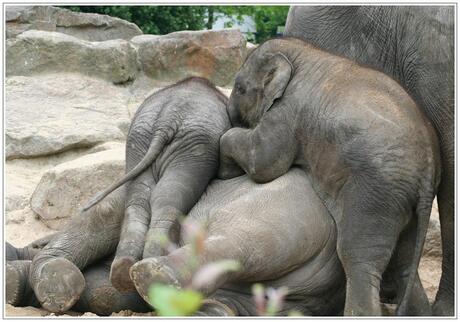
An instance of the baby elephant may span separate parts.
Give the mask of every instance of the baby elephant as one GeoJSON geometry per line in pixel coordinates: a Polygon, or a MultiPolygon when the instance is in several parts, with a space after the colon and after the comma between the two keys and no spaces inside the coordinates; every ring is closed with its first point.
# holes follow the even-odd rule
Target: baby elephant
{"type": "MultiPolygon", "coordinates": [[[[206,227],[207,233],[203,245],[204,252],[200,258],[200,265],[220,260],[229,259],[236,260],[241,263],[241,271],[227,274],[217,280],[210,280],[196,288],[216,301],[202,308],[204,314],[257,315],[256,308],[251,295],[251,285],[258,281],[269,287],[288,287],[289,291],[281,314],[286,314],[290,310],[299,310],[305,315],[336,315],[343,309],[345,280],[342,268],[336,252],[336,227],[333,219],[316,194],[304,172],[297,168],[292,168],[286,175],[266,184],[256,184],[245,175],[229,180],[216,180],[212,182],[200,200],[188,215],[186,221],[193,220],[200,222],[206,227]]],[[[155,282],[165,283],[179,287],[185,287],[191,284],[191,280],[198,267],[190,264],[194,254],[193,248],[181,241],[182,247],[172,252],[168,256],[144,259],[135,264],[131,269],[131,277],[139,293],[145,300],[149,301],[148,288],[155,282]]]]}
{"type": "Polygon", "coordinates": [[[210,83],[203,78],[189,78],[155,93],[146,99],[135,114],[128,135],[126,146],[126,175],[97,196],[83,209],[87,211],[72,222],[66,232],[53,239],[34,259],[30,268],[30,283],[38,299],[45,309],[55,312],[61,312],[70,308],[83,292],[85,283],[81,270],[95,261],[116,251],[110,274],[111,283],[121,292],[133,291],[134,287],[129,277],[129,268],[140,259],[165,254],[156,237],[166,235],[176,242],[178,237],[178,218],[188,213],[200,197],[211,179],[216,176],[218,170],[220,137],[230,126],[226,108],[227,98],[210,83]],[[114,190],[107,202],[100,205],[96,204],[114,190]],[[120,217],[124,218],[120,228],[120,217]]]}
{"type": "Polygon", "coordinates": [[[299,165],[308,176],[315,190],[335,219],[338,231],[337,249],[347,277],[345,315],[380,315],[379,294],[381,277],[391,259],[401,273],[397,284],[403,291],[399,301],[398,314],[421,314],[412,310],[413,297],[427,304],[426,296],[412,294],[420,285],[417,270],[428,225],[432,202],[440,180],[440,154],[436,135],[430,123],[411,98],[394,80],[380,72],[361,66],[347,59],[328,53],[297,39],[286,38],[267,41],[251,53],[237,74],[228,107],[232,125],[241,125],[248,128],[234,127],[221,137],[221,177],[226,178],[242,173],[235,166],[234,161],[257,182],[268,182],[287,172],[292,165],[299,165]]]}

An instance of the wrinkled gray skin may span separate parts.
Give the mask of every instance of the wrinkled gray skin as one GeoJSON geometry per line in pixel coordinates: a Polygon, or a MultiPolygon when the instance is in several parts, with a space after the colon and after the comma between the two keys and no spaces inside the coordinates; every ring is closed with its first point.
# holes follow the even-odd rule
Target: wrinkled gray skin
{"type": "Polygon", "coordinates": [[[211,179],[217,175],[219,156],[219,138],[230,126],[226,108],[227,98],[204,78],[190,78],[155,93],[145,100],[134,116],[128,135],[126,147],[126,176],[101,193],[85,207],[86,211],[72,223],[66,233],[52,240],[33,261],[30,271],[30,282],[41,305],[52,312],[61,312],[70,308],[84,289],[84,280],[80,270],[100,258],[116,251],[110,274],[111,283],[121,292],[129,292],[134,290],[129,274],[129,268],[139,259],[162,255],[166,253],[157,237],[166,234],[173,242],[178,240],[178,219],[189,211],[200,197],[211,179]],[[98,202],[115,189],[106,204],[100,207],[98,202]],[[62,285],[58,290],[51,289],[54,284],[62,285]],[[117,214],[108,219],[104,217],[112,212],[117,214]],[[119,218],[124,218],[121,228],[119,218]],[[89,241],[94,236],[95,240],[89,241]]]}
{"type": "MultiPolygon", "coordinates": [[[[302,169],[293,168],[285,175],[269,183],[261,185],[255,183],[246,176],[242,176],[229,180],[216,180],[212,182],[200,200],[189,214],[186,221],[195,220],[204,224],[207,229],[207,234],[204,243],[204,253],[200,259],[200,265],[224,259],[238,260],[242,266],[240,272],[230,273],[215,281],[205,283],[198,289],[213,299],[226,305],[234,315],[257,315],[251,295],[251,285],[256,282],[261,282],[268,287],[287,286],[290,291],[281,315],[293,309],[298,310],[307,315],[336,315],[343,309],[345,281],[342,268],[335,249],[336,241],[336,231],[334,221],[314,191],[302,169]]],[[[182,247],[172,252],[167,256],[145,259],[135,264],[131,270],[131,277],[140,295],[148,302],[148,289],[152,282],[162,282],[181,287],[190,285],[192,275],[195,271],[186,264],[193,255],[191,245],[185,245],[182,239],[182,247]]]]}
{"type": "Polygon", "coordinates": [[[362,67],[347,59],[327,53],[300,40],[290,38],[270,40],[261,45],[251,53],[237,74],[228,107],[232,125],[241,124],[249,128],[233,127],[221,137],[220,177],[227,178],[241,173],[234,162],[257,182],[267,182],[281,176],[293,165],[299,165],[304,170],[316,191],[334,218],[338,229],[337,250],[347,276],[346,315],[381,315],[379,296],[381,278],[392,257],[400,276],[397,284],[400,288],[397,315],[427,314],[428,301],[421,287],[417,271],[430,215],[432,202],[440,179],[440,163],[436,134],[426,118],[406,92],[391,78],[374,70],[362,67]],[[408,248],[411,256],[406,258],[408,248]]]}
{"type": "Polygon", "coordinates": [[[443,256],[442,273],[439,289],[433,309],[436,315],[454,315],[454,145],[454,6],[346,6],[292,6],[288,15],[284,35],[300,38],[328,51],[341,55],[384,72],[398,81],[423,110],[434,126],[439,137],[442,159],[442,178],[437,197],[439,206],[441,227],[443,256]]]}
{"type": "MultiPolygon", "coordinates": [[[[136,292],[122,294],[115,289],[110,283],[109,278],[110,267],[113,258],[109,258],[91,266],[84,270],[83,274],[87,284],[83,292],[77,302],[72,308],[73,311],[82,312],[91,312],[102,316],[128,309],[137,312],[149,312],[149,307],[136,292]]],[[[16,306],[29,306],[40,307],[40,304],[28,282],[28,275],[31,263],[29,256],[17,257],[7,253],[5,258],[6,262],[5,279],[6,283],[5,298],[6,303],[16,306]]],[[[7,242],[7,247],[11,250],[15,249],[7,242]]]]}
{"type": "MultiPolygon", "coordinates": [[[[336,230],[334,221],[316,194],[303,171],[294,167],[285,175],[265,185],[256,184],[246,176],[225,180],[214,180],[189,214],[187,220],[196,220],[204,224],[208,231],[205,242],[205,252],[200,261],[201,265],[221,259],[237,259],[242,265],[241,271],[227,275],[214,282],[201,285],[200,290],[210,297],[196,315],[257,315],[251,295],[251,285],[255,282],[262,282],[268,287],[287,286],[290,291],[281,314],[287,314],[289,310],[297,310],[306,315],[339,315],[343,308],[345,292],[345,278],[336,250],[336,230]]],[[[179,248],[166,256],[144,259],[133,266],[131,273],[137,289],[144,299],[148,300],[148,287],[154,282],[163,282],[178,286],[187,286],[194,271],[186,269],[184,262],[189,261],[190,247],[181,239],[179,248]]],[[[98,297],[85,295],[85,299],[80,298],[72,310],[84,310],[89,307],[97,313],[103,310],[106,315],[119,306],[106,306],[110,303],[120,301],[120,294],[112,288],[106,291],[98,284],[108,284],[107,264],[99,265],[99,278],[89,280],[90,269],[83,270],[87,285],[83,294],[90,288],[90,293],[95,294],[95,289],[99,289],[98,297]],[[110,301],[106,298],[111,292],[115,293],[110,301]]],[[[72,252],[87,252],[101,241],[96,234],[86,235],[86,243],[82,245],[74,244],[72,252]]],[[[117,212],[111,212],[113,216],[109,221],[113,224],[122,219],[117,212]]],[[[100,229],[99,234],[112,234],[109,224],[100,229]]],[[[86,216],[81,225],[89,226],[94,216],[86,216]]],[[[98,206],[102,206],[114,199],[112,194],[98,206]]],[[[102,216],[109,219],[110,212],[103,212],[102,216]]],[[[15,280],[11,274],[9,280],[15,280]]]]}

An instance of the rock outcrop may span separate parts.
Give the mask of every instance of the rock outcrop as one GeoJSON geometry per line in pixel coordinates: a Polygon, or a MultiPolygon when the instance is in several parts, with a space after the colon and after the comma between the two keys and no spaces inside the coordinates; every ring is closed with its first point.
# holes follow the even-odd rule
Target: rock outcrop
{"type": "Polygon", "coordinates": [[[73,216],[81,215],[80,212],[82,206],[92,197],[98,192],[104,189],[116,180],[123,176],[125,168],[125,157],[124,148],[92,153],[68,162],[62,163],[44,173],[31,198],[30,203],[31,209],[40,216],[41,220],[50,228],[59,230],[63,228],[73,216]]]}
{"type": "Polygon", "coordinates": [[[55,72],[76,72],[86,75],[101,78],[114,83],[124,83],[134,79],[137,73],[137,66],[135,50],[128,41],[119,39],[100,42],[89,42],[62,33],[45,31],[29,30],[6,42],[6,75],[28,75],[55,72]]]}
{"type": "Polygon", "coordinates": [[[90,147],[102,142],[124,140],[130,123],[127,107],[129,95],[126,89],[118,87],[101,80],[76,74],[67,74],[61,73],[27,77],[18,76],[6,78],[6,112],[5,153],[6,159],[27,158],[48,155],[76,148],[90,147]]]}
{"type": "Polygon", "coordinates": [[[6,37],[9,38],[15,37],[26,30],[35,30],[54,31],[70,35],[84,40],[93,41],[102,41],[114,39],[123,39],[128,40],[135,36],[142,34],[142,32],[137,25],[121,19],[105,15],[86,13],[78,13],[65,9],[49,6],[11,6],[7,5],[5,8],[6,20],[6,37]]]}
{"type": "Polygon", "coordinates": [[[172,81],[191,76],[198,76],[207,78],[220,87],[231,84],[236,73],[246,57],[246,42],[242,34],[237,30],[228,29],[220,31],[186,31],[176,32],[161,36],[153,35],[145,35],[134,37],[131,41],[138,49],[138,57],[143,72],[149,77],[160,80],[172,81]]]}

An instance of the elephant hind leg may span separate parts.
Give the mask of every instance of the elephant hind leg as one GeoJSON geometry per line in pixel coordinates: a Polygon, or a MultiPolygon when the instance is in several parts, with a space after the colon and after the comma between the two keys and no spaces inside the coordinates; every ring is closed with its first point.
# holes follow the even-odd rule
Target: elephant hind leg
{"type": "Polygon", "coordinates": [[[347,278],[346,290],[345,315],[379,316],[382,314],[380,304],[380,287],[382,275],[388,264],[398,239],[400,232],[406,224],[408,220],[406,209],[400,209],[395,201],[386,196],[384,191],[375,194],[370,191],[368,186],[362,188],[355,186],[347,190],[344,196],[343,215],[337,226],[338,231],[337,248],[338,254],[343,266],[347,278]]]}
{"type": "Polygon", "coordinates": [[[181,164],[178,166],[172,166],[165,170],[155,189],[152,193],[150,201],[151,209],[151,217],[150,226],[145,239],[143,258],[162,256],[167,254],[164,243],[159,237],[167,237],[171,242],[178,243],[180,235],[180,221],[190,210],[200,198],[209,182],[214,174],[209,164],[201,161],[203,160],[195,161],[190,160],[187,164],[181,164]]]}
{"type": "MultiPolygon", "coordinates": [[[[396,247],[384,276],[383,285],[390,279],[394,293],[393,303],[398,303],[401,301],[405,291],[412,261],[417,231],[417,223],[415,219],[413,219],[401,234],[396,247]]],[[[407,312],[398,312],[398,314],[413,316],[426,316],[431,315],[431,308],[426,294],[422,285],[418,273],[409,299],[407,307],[407,312]]]]}
{"type": "MultiPolygon", "coordinates": [[[[178,288],[191,287],[194,275],[202,266],[220,260],[231,259],[241,261],[243,257],[241,249],[217,239],[213,239],[209,237],[203,243],[203,252],[198,258],[192,245],[187,245],[175,250],[166,256],[146,258],[132,266],[130,273],[131,278],[139,294],[143,297],[145,301],[149,302],[149,291],[151,284],[158,283],[169,285],[178,288]]],[[[225,273],[216,279],[203,282],[199,286],[195,285],[196,289],[205,295],[211,294],[221,287],[224,283],[237,277],[244,273],[244,267],[242,272],[225,273]]]]}
{"type": "Polygon", "coordinates": [[[124,217],[115,257],[112,264],[110,275],[110,279],[114,287],[121,292],[133,292],[135,289],[129,277],[129,270],[133,264],[142,258],[142,252],[144,247],[145,237],[150,219],[149,200],[151,192],[155,189],[155,184],[151,169],[149,168],[139,176],[134,179],[129,185],[127,189],[127,196],[125,206],[124,217]]]}

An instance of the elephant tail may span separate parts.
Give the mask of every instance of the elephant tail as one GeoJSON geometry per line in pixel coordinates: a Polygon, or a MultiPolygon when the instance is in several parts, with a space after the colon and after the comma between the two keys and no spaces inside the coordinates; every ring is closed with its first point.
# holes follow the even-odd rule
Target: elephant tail
{"type": "Polygon", "coordinates": [[[130,171],[123,177],[114,183],[104,190],[98,193],[84,206],[83,205],[82,211],[86,211],[95,205],[116,189],[139,175],[149,166],[154,162],[163,149],[165,145],[166,141],[162,136],[154,136],[147,152],[140,162],[130,171]]]}
{"type": "Polygon", "coordinates": [[[417,217],[417,230],[415,244],[412,261],[405,291],[395,315],[407,315],[409,304],[409,299],[416,280],[419,264],[422,256],[425,239],[428,229],[432,205],[435,194],[432,187],[425,189],[420,193],[415,213],[417,217]]]}

